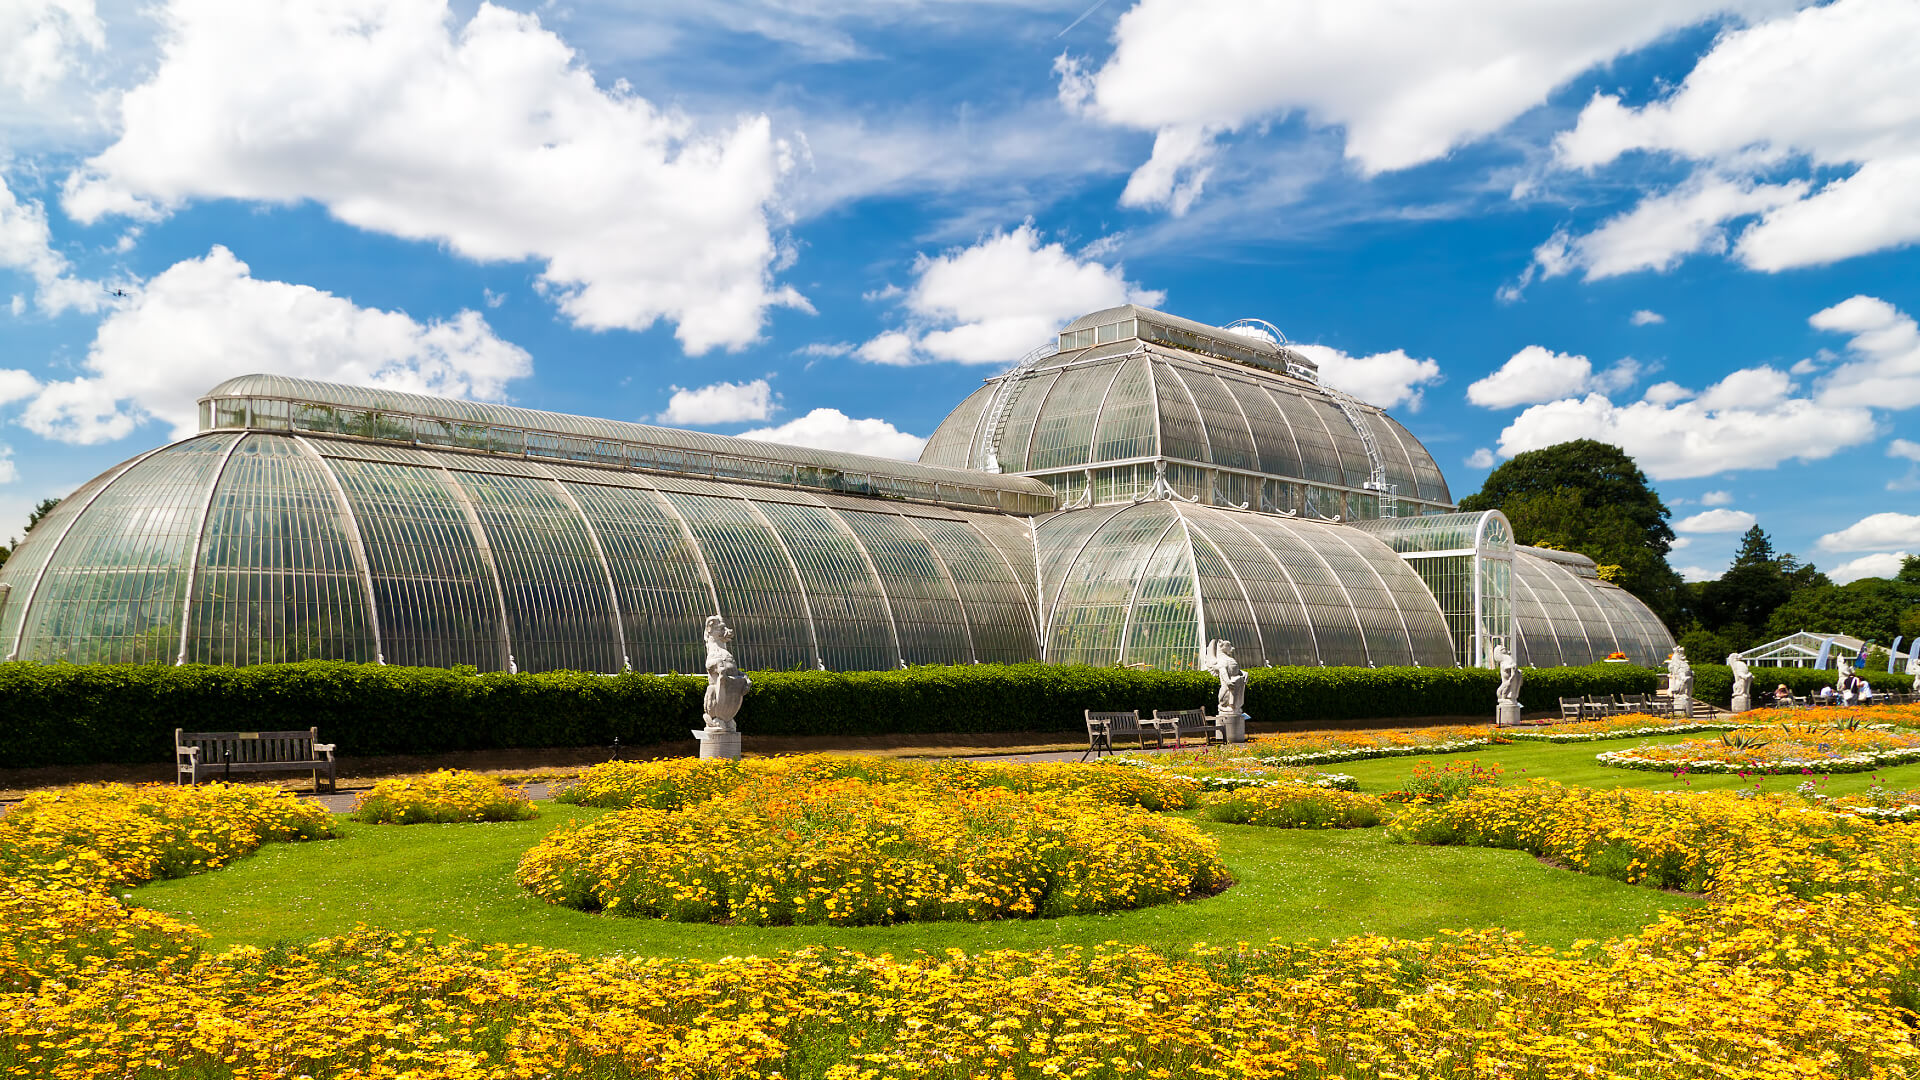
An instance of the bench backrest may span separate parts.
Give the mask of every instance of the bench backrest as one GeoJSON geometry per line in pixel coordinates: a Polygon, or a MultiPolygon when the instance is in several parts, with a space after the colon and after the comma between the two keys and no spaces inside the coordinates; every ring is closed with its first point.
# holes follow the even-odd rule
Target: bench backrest
{"type": "Polygon", "coordinates": [[[1137,732],[1139,728],[1139,715],[1137,710],[1124,712],[1101,712],[1085,709],[1086,720],[1090,730],[1097,727],[1104,727],[1114,733],[1137,732]]]}
{"type": "Polygon", "coordinates": [[[1194,727],[1205,726],[1208,722],[1203,707],[1183,710],[1156,710],[1154,714],[1155,718],[1161,720],[1177,720],[1183,727],[1190,726],[1194,727]]]}
{"type": "Polygon", "coordinates": [[[243,732],[239,731],[205,732],[186,732],[176,728],[176,747],[199,747],[198,759],[203,766],[222,763],[230,752],[234,763],[259,763],[310,760],[314,758],[313,744],[317,741],[317,727],[303,730],[243,732]]]}

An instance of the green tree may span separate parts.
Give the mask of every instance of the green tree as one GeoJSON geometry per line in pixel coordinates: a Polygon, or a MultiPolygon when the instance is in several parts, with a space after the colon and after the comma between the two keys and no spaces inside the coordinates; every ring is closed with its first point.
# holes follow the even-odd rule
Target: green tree
{"type": "Polygon", "coordinates": [[[1745,649],[1757,643],[1756,629],[1768,627],[1774,613],[1797,592],[1815,586],[1832,584],[1826,576],[1789,553],[1777,553],[1765,531],[1756,524],[1743,535],[1741,547],[1728,570],[1718,579],[1688,586],[1689,612],[1700,625],[1732,641],[1734,648],[1745,649]]]}
{"type": "Polygon", "coordinates": [[[42,499],[30,513],[25,531],[30,532],[46,515],[59,505],[62,500],[53,498],[42,499]]]}
{"type": "Polygon", "coordinates": [[[1563,488],[1579,492],[1586,506],[1629,521],[1641,532],[1645,546],[1664,559],[1676,537],[1667,521],[1671,515],[1632,458],[1616,446],[1584,438],[1518,454],[1491,472],[1479,492],[1459,502],[1461,511],[1503,509],[1514,497],[1535,496],[1563,488]]]}
{"type": "Polygon", "coordinates": [[[1768,625],[1770,635],[1775,638],[1803,630],[1819,633],[1842,633],[1886,646],[1913,624],[1912,615],[1920,601],[1920,585],[1896,579],[1864,578],[1844,585],[1820,584],[1799,590],[1773,613],[1768,625]]]}
{"type": "Polygon", "coordinates": [[[1617,447],[1591,440],[1579,440],[1517,455],[1491,473],[1481,491],[1460,501],[1462,511],[1500,509],[1512,522],[1517,543],[1552,547],[1583,553],[1608,570],[1605,577],[1636,595],[1672,627],[1679,624],[1685,604],[1684,584],[1665,559],[1675,535],[1666,521],[1670,514],[1635,463],[1617,447]]]}

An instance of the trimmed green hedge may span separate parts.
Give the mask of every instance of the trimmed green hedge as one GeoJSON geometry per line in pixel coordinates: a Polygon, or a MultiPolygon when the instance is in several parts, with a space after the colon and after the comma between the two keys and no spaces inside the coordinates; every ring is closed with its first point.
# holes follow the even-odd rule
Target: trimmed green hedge
{"type": "MultiPolygon", "coordinates": [[[[1839,677],[1834,669],[1819,670],[1808,668],[1772,668],[1752,667],[1754,706],[1760,706],[1779,684],[1785,683],[1795,695],[1806,696],[1816,693],[1821,686],[1836,686],[1839,677]]],[[[1730,704],[1732,685],[1731,669],[1727,665],[1695,664],[1695,695],[1698,699],[1719,704],[1730,704]]],[[[1874,687],[1876,694],[1910,691],[1913,681],[1913,676],[1881,670],[1858,672],[1874,687]]]]}
{"type": "MultiPolygon", "coordinates": [[[[327,662],[251,666],[51,665],[0,662],[0,767],[169,760],[172,730],[244,730],[318,729],[347,756],[509,748],[638,744],[684,739],[699,724],[705,677],[560,672],[512,675],[327,662]]],[[[1084,731],[1083,710],[1212,707],[1218,682],[1207,673],[1039,664],[920,667],[881,672],[758,672],[738,722],[752,734],[866,736],[905,732],[1084,731]]],[[[1492,716],[1496,674],[1489,670],[1422,668],[1262,668],[1250,670],[1246,710],[1256,721],[1280,723],[1443,715],[1492,716]]],[[[1649,692],[1657,679],[1650,669],[1600,664],[1582,668],[1529,669],[1523,697],[1528,708],[1552,708],[1558,695],[1649,692]]]]}

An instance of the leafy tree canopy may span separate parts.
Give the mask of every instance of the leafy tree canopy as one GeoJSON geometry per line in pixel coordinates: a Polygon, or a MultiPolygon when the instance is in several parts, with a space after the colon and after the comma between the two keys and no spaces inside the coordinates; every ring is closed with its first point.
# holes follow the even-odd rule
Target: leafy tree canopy
{"type": "Polygon", "coordinates": [[[25,531],[30,532],[41,520],[59,504],[61,500],[53,498],[43,499],[30,513],[25,531]]]}
{"type": "Polygon", "coordinates": [[[1585,507],[1629,521],[1641,534],[1641,542],[1664,561],[1675,535],[1667,521],[1671,514],[1631,457],[1614,445],[1584,438],[1518,454],[1492,471],[1479,492],[1459,502],[1461,511],[1500,509],[1512,517],[1507,505],[1516,498],[1542,495],[1560,488],[1578,492],[1585,507]]]}
{"type": "Polygon", "coordinates": [[[1920,631],[1920,582],[1881,578],[1865,578],[1843,585],[1821,584],[1802,589],[1774,611],[1768,623],[1768,634],[1775,639],[1802,630],[1820,633],[1845,633],[1887,647],[1897,635],[1911,638],[1920,631]]]}

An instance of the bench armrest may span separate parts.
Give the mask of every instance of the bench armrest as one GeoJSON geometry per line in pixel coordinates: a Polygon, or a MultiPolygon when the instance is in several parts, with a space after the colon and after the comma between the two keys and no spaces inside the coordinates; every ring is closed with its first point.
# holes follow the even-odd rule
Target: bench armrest
{"type": "Polygon", "coordinates": [[[186,756],[197,757],[200,751],[200,747],[196,746],[182,746],[176,745],[176,756],[186,756]]]}
{"type": "Polygon", "coordinates": [[[332,755],[336,748],[336,744],[316,743],[311,744],[313,751],[317,754],[323,754],[332,755]]]}

